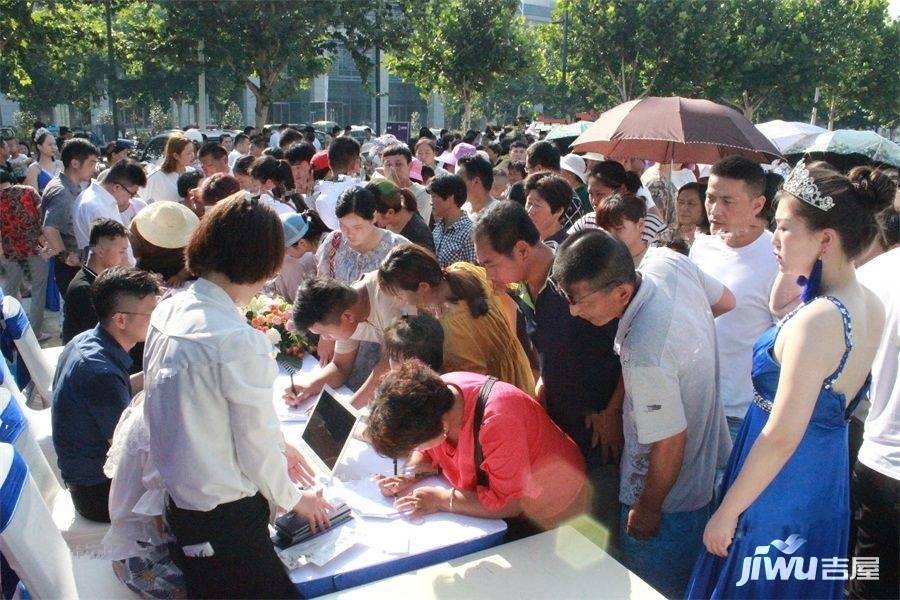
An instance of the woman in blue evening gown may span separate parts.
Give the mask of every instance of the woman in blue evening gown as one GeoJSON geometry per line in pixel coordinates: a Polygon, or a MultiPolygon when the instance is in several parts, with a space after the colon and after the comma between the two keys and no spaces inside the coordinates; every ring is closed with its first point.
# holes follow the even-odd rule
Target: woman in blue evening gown
{"type": "Polygon", "coordinates": [[[46,128],[41,128],[36,131],[34,136],[35,160],[26,170],[24,184],[32,187],[42,194],[46,186],[63,168],[62,163],[55,158],[59,149],[54,136],[46,128]]]}
{"type": "Polygon", "coordinates": [[[686,596],[693,598],[840,598],[852,565],[847,556],[850,517],[847,420],[868,387],[868,374],[883,329],[884,315],[879,300],[856,281],[852,259],[869,247],[877,230],[873,215],[891,202],[896,186],[882,173],[862,166],[845,177],[821,162],[807,168],[802,162],[790,173],[777,197],[776,228],[773,243],[783,277],[808,274],[801,305],[759,338],[754,348],[752,374],[755,396],[735,442],[723,482],[723,500],[704,530],[704,550],[695,565],[686,596]]]}

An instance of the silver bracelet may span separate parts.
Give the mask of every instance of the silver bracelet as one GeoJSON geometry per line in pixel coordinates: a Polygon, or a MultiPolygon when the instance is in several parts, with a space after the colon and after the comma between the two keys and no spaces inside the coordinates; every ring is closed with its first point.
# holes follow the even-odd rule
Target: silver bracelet
{"type": "Polygon", "coordinates": [[[456,490],[455,486],[451,491],[449,502],[449,510],[452,514],[454,511],[454,498],[456,490]]]}

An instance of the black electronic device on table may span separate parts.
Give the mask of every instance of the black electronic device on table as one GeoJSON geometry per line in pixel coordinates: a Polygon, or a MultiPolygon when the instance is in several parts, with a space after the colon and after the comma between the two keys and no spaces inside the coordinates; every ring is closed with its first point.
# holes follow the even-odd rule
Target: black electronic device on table
{"type": "Polygon", "coordinates": [[[347,522],[352,519],[351,508],[342,502],[334,506],[333,510],[328,513],[329,519],[329,527],[321,528],[313,532],[306,518],[299,515],[291,510],[276,519],[275,524],[276,535],[272,538],[277,548],[286,548],[309,540],[335,528],[347,522]]]}
{"type": "MultiPolygon", "coordinates": [[[[359,418],[358,413],[349,403],[328,386],[324,386],[318,397],[298,443],[299,448],[317,477],[327,479],[331,477],[349,443],[359,418]]],[[[291,511],[277,518],[275,522],[276,534],[271,538],[278,548],[286,548],[306,541],[333,529],[352,519],[351,508],[342,502],[338,502],[328,514],[330,524],[328,528],[312,531],[307,520],[291,511]]]]}
{"type": "Polygon", "coordinates": [[[348,400],[342,397],[326,385],[319,395],[299,440],[299,449],[309,463],[316,475],[327,478],[331,477],[350,441],[359,416],[348,400]]]}

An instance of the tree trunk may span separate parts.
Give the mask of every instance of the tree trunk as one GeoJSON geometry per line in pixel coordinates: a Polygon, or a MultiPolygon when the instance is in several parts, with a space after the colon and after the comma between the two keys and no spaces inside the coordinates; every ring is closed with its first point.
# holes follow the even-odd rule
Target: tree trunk
{"type": "Polygon", "coordinates": [[[835,101],[833,97],[829,104],[828,115],[828,123],[827,128],[830,132],[834,129],[835,119],[835,101]]]}
{"type": "Polygon", "coordinates": [[[248,78],[245,82],[256,98],[255,117],[255,125],[258,130],[262,131],[268,119],[271,102],[272,91],[277,81],[279,73],[277,71],[269,73],[258,73],[259,81],[258,85],[248,78]]]}
{"type": "Polygon", "coordinates": [[[742,94],[742,110],[743,114],[746,118],[752,122],[755,111],[754,105],[751,101],[748,91],[744,90],[742,94]]]}
{"type": "Polygon", "coordinates": [[[255,119],[255,125],[258,131],[262,131],[265,126],[268,119],[270,101],[267,96],[264,100],[261,94],[256,94],[255,119]]]}
{"type": "Polygon", "coordinates": [[[462,129],[464,132],[469,130],[471,119],[471,107],[472,103],[471,96],[471,91],[467,88],[463,88],[462,92],[463,98],[464,109],[462,129]]]}

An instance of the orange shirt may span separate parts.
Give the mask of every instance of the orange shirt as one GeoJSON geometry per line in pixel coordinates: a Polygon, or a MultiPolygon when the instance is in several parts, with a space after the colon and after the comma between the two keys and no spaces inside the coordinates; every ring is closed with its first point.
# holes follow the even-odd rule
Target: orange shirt
{"type": "Polygon", "coordinates": [[[577,445],[554,424],[543,409],[533,398],[514,386],[500,381],[496,382],[487,401],[480,432],[480,440],[484,458],[482,468],[488,475],[490,487],[477,487],[474,459],[473,419],[476,400],[486,376],[472,373],[456,372],[442,375],[444,382],[457,388],[464,398],[464,416],[457,447],[446,442],[426,452],[432,463],[440,467],[451,485],[462,490],[475,490],[482,505],[491,510],[499,509],[514,499],[520,499],[525,516],[545,527],[553,526],[561,519],[575,514],[574,505],[584,498],[585,478],[585,463],[577,445]]]}

